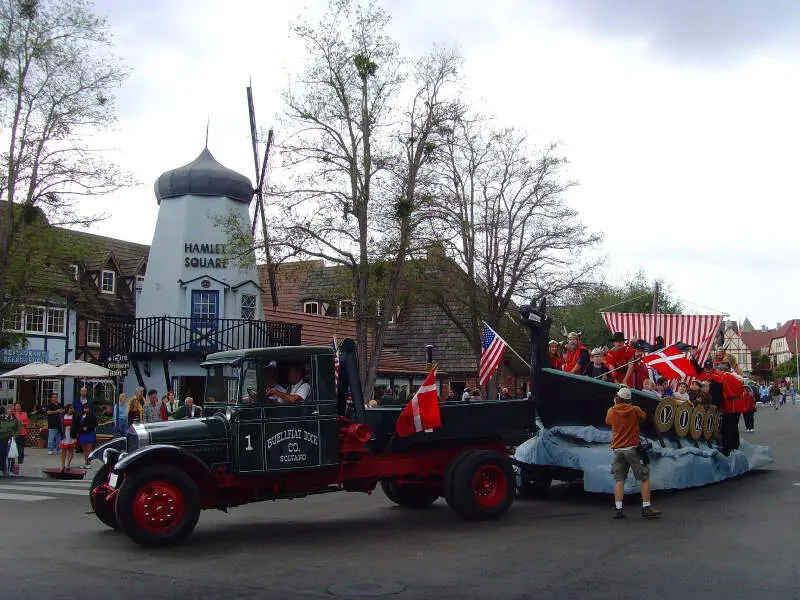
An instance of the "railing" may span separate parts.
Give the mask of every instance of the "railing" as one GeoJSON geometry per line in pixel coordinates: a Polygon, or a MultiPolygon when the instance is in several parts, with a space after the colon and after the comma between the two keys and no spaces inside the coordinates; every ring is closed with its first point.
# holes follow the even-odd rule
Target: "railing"
{"type": "Polygon", "coordinates": [[[100,352],[103,359],[117,355],[140,355],[186,353],[206,354],[217,351],[293,345],[301,345],[301,325],[257,320],[227,319],[200,319],[189,317],[171,317],[165,316],[124,320],[114,319],[102,324],[103,333],[100,352]]]}

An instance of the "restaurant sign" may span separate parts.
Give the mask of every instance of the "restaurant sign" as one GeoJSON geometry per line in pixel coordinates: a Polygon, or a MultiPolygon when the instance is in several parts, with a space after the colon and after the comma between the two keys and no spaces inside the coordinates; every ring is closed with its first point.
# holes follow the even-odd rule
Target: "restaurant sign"
{"type": "Polygon", "coordinates": [[[0,349],[0,363],[7,364],[24,365],[35,362],[48,363],[48,354],[47,350],[39,350],[24,348],[7,348],[5,349],[0,349]]]}

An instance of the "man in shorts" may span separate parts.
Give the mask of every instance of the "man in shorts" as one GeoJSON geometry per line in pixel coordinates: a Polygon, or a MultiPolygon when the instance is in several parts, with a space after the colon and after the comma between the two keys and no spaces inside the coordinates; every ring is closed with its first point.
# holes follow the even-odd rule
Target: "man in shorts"
{"type": "Polygon", "coordinates": [[[631,390],[626,387],[621,387],[615,396],[615,405],[607,411],[606,422],[612,429],[611,449],[613,454],[612,471],[614,477],[615,519],[625,518],[623,511],[624,483],[627,477],[629,469],[633,470],[634,477],[641,483],[642,511],[641,517],[651,519],[660,517],[660,511],[653,509],[650,502],[649,466],[644,463],[636,448],[639,444],[640,422],[645,419],[646,415],[642,409],[631,404],[631,390]]]}

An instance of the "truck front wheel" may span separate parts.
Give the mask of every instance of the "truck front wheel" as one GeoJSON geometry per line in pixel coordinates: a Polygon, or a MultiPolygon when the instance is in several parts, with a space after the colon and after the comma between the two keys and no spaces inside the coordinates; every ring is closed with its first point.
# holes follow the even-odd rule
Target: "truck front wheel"
{"type": "Polygon", "coordinates": [[[506,512],[513,502],[515,491],[515,477],[512,465],[508,457],[495,451],[487,450],[472,452],[463,456],[454,467],[452,474],[452,482],[446,492],[451,495],[447,500],[452,509],[463,518],[469,520],[487,520],[497,518],[506,512]]]}
{"type": "Polygon", "coordinates": [[[104,493],[96,494],[95,489],[102,485],[107,483],[110,469],[108,465],[103,465],[95,475],[91,483],[89,500],[92,510],[100,521],[109,527],[115,529],[119,529],[119,525],[114,510],[114,505],[106,501],[104,493]]]}
{"type": "Polygon", "coordinates": [[[194,481],[184,472],[174,466],[164,466],[146,465],[130,474],[123,482],[116,500],[116,515],[120,528],[134,541],[143,546],[162,546],[178,542],[190,534],[198,521],[200,510],[200,493],[194,481]]]}
{"type": "Polygon", "coordinates": [[[418,484],[403,484],[393,481],[382,481],[381,484],[382,489],[387,498],[400,506],[415,508],[426,508],[430,506],[438,499],[439,495],[438,491],[434,487],[418,484]]]}

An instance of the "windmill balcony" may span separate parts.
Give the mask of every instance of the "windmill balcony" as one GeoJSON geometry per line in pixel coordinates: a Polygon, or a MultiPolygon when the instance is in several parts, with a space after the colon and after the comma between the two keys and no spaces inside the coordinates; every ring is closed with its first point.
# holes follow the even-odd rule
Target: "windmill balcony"
{"type": "Polygon", "coordinates": [[[251,348],[297,345],[301,344],[301,325],[257,320],[233,319],[207,319],[163,316],[123,320],[119,319],[107,321],[101,325],[101,354],[108,356],[119,354],[127,354],[129,358],[145,358],[156,355],[189,354],[203,356],[213,352],[251,348]]]}

